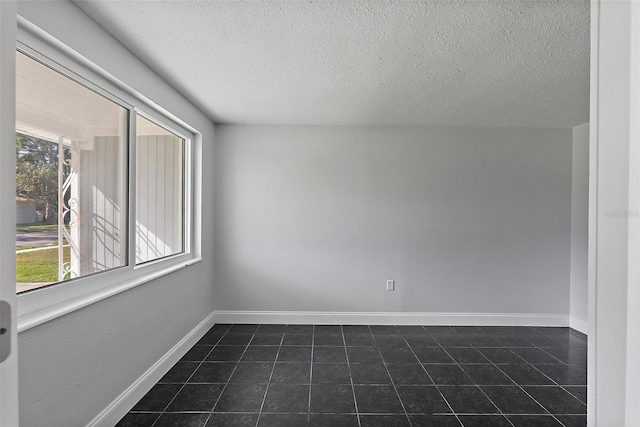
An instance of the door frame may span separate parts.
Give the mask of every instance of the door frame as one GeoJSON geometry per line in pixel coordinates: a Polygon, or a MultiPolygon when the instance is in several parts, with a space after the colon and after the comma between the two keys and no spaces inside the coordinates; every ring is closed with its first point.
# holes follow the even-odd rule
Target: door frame
{"type": "Polygon", "coordinates": [[[0,300],[6,301],[10,309],[10,328],[6,324],[1,327],[9,329],[6,333],[10,339],[10,353],[8,358],[0,364],[0,425],[10,427],[19,426],[18,383],[17,319],[17,302],[15,286],[16,269],[15,260],[15,220],[16,210],[13,202],[15,195],[15,158],[13,154],[15,141],[15,62],[17,14],[17,1],[0,1],[0,140],[7,155],[0,156],[0,200],[5,201],[0,204],[0,300]]]}

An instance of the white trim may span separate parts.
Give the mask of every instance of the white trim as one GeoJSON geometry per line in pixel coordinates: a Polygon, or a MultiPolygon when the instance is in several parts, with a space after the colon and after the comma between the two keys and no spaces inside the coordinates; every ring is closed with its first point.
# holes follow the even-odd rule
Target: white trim
{"type": "MultiPolygon", "coordinates": [[[[17,325],[19,333],[97,302],[176,271],[201,261],[203,259],[199,257],[175,264],[162,269],[150,271],[146,274],[131,278],[130,273],[127,279],[120,282],[114,280],[112,284],[76,297],[63,300],[61,303],[43,308],[39,310],[34,310],[23,313],[25,305],[34,305],[24,299],[37,296],[39,297],[38,290],[31,293],[27,293],[19,296],[19,302],[22,301],[18,307],[18,318],[17,325]]],[[[56,287],[43,289],[42,291],[56,289],[56,287]]],[[[109,279],[114,275],[108,275],[109,279]]],[[[66,284],[62,286],[70,286],[66,284]]],[[[41,300],[44,298],[37,298],[41,300]]]]}
{"type": "Polygon", "coordinates": [[[574,316],[570,316],[569,319],[569,326],[573,329],[586,335],[588,335],[589,329],[589,322],[585,320],[581,319],[578,318],[574,316]]]}
{"type": "Polygon", "coordinates": [[[91,421],[87,426],[94,427],[110,427],[116,425],[121,418],[171,369],[171,367],[183,357],[191,347],[197,343],[214,324],[214,313],[213,312],[192,330],[179,342],[163,356],[141,376],[137,379],[122,393],[91,421]]]}
{"type": "Polygon", "coordinates": [[[312,312],[290,311],[240,311],[216,310],[214,315],[215,323],[244,323],[257,324],[261,323],[274,324],[358,324],[381,325],[442,325],[475,326],[546,326],[565,327],[569,326],[569,316],[561,314],[483,313],[438,313],[416,312],[312,312]]]}

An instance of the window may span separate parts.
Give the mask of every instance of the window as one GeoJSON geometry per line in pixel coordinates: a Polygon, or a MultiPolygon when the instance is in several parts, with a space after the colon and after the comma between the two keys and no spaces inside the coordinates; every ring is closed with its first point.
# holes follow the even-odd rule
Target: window
{"type": "Polygon", "coordinates": [[[45,286],[126,265],[126,217],[125,213],[127,128],[128,110],[18,51],[16,61],[16,190],[17,218],[16,231],[17,293],[24,292],[45,286]]]}
{"type": "Polygon", "coordinates": [[[199,261],[199,214],[194,208],[198,201],[193,188],[199,173],[192,154],[200,142],[199,134],[150,100],[128,88],[54,40],[42,40],[22,27],[18,31],[29,44],[18,42],[16,82],[16,288],[18,295],[18,329],[23,330],[199,261]]]}
{"type": "Polygon", "coordinates": [[[136,263],[139,264],[179,253],[183,251],[183,175],[184,139],[170,131],[139,115],[137,121],[136,188],[136,263]]]}

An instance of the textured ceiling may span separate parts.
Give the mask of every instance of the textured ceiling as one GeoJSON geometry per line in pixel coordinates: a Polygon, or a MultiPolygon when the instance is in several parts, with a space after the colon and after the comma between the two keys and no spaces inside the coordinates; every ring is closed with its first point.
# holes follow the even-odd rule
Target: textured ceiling
{"type": "Polygon", "coordinates": [[[257,2],[213,1],[76,1],[80,8],[218,123],[267,124],[360,124],[525,127],[572,127],[588,121],[589,91],[589,1],[393,1],[261,1],[257,2]]]}

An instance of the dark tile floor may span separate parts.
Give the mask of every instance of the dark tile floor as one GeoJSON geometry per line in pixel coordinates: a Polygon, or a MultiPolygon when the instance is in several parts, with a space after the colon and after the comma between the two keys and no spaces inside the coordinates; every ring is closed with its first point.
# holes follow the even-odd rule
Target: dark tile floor
{"type": "Polygon", "coordinates": [[[117,426],[190,427],[257,426],[262,427],[339,426],[492,426],[539,426],[586,426],[586,336],[568,328],[509,327],[258,325],[229,325],[217,324],[136,404],[117,426]]]}

